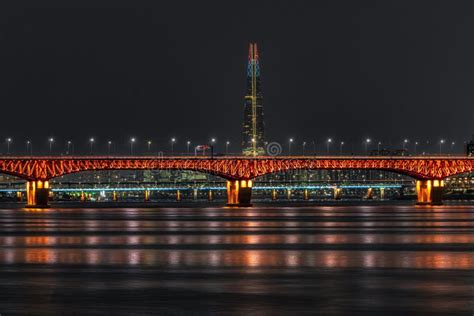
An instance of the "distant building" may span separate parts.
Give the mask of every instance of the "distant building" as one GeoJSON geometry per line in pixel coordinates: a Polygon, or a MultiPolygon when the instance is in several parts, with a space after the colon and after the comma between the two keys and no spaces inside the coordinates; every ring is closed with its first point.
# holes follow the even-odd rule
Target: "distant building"
{"type": "Polygon", "coordinates": [[[263,97],[260,78],[261,74],[258,51],[256,43],[250,43],[247,70],[247,87],[245,99],[244,110],[242,149],[242,154],[249,156],[265,155],[264,115],[263,108],[263,97]]]}
{"type": "Polygon", "coordinates": [[[467,142],[466,149],[466,154],[469,156],[474,156],[474,135],[473,135],[471,140],[468,144],[467,142]]]}

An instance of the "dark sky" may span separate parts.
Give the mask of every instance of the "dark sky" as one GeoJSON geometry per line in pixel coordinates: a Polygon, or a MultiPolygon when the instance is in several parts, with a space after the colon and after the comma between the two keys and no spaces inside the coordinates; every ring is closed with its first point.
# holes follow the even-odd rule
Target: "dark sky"
{"type": "Polygon", "coordinates": [[[240,141],[248,41],[258,41],[261,58],[267,140],[286,142],[290,136],[298,143],[315,139],[320,143],[328,137],[353,143],[358,149],[366,137],[399,145],[403,139],[437,142],[441,138],[460,144],[474,134],[474,10],[472,1],[205,1],[174,1],[136,1],[81,1],[35,2],[3,1],[0,7],[0,73],[1,139],[11,136],[18,151],[27,138],[47,149],[47,137],[54,136],[58,147],[68,139],[73,139],[80,149],[92,135],[102,148],[109,137],[124,144],[133,135],[141,145],[150,138],[165,150],[172,135],[178,139],[178,149],[188,138],[195,143],[205,143],[210,137],[216,137],[221,145],[228,139],[236,152],[240,141]]]}

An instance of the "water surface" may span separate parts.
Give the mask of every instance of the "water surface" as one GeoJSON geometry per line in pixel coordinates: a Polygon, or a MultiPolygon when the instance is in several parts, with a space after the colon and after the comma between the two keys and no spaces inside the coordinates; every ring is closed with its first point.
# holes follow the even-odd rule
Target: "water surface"
{"type": "Polygon", "coordinates": [[[0,311],[1,315],[20,314],[195,314],[222,313],[239,315],[246,314],[394,314],[422,313],[471,315],[474,310],[474,206],[446,206],[429,208],[401,205],[345,206],[221,208],[211,207],[188,208],[54,209],[40,211],[0,210],[0,311]]]}

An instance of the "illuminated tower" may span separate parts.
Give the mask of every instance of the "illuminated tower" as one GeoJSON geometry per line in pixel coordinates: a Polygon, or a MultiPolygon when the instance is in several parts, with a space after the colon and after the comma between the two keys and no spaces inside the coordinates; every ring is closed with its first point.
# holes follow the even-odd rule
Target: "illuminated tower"
{"type": "Polygon", "coordinates": [[[243,132],[242,151],[244,155],[253,156],[264,155],[265,151],[263,108],[263,95],[261,89],[260,70],[259,57],[256,43],[250,43],[247,70],[247,85],[244,108],[243,132]]]}

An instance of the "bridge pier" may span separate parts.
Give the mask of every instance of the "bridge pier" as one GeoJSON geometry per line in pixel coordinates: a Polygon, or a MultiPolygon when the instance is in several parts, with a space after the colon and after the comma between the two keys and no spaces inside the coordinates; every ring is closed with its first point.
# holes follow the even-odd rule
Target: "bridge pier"
{"type": "Polygon", "coordinates": [[[365,197],[367,199],[373,199],[373,190],[372,188],[368,188],[367,193],[365,197]]]}
{"type": "Polygon", "coordinates": [[[428,180],[416,180],[417,204],[420,205],[442,205],[442,198],[444,186],[444,180],[436,179],[432,179],[428,180]]]}
{"type": "Polygon", "coordinates": [[[277,200],[277,193],[275,189],[272,189],[271,196],[272,200],[277,200]]]}
{"type": "Polygon", "coordinates": [[[26,185],[27,203],[26,207],[33,208],[45,208],[50,207],[48,203],[50,191],[49,181],[45,180],[46,181],[38,180],[34,180],[30,181],[27,181],[26,185]]]}
{"type": "Polygon", "coordinates": [[[17,201],[19,201],[19,202],[23,201],[23,193],[21,191],[17,191],[16,193],[17,201]]]}
{"type": "Polygon", "coordinates": [[[244,207],[251,206],[251,196],[253,183],[252,180],[228,180],[227,183],[227,195],[228,201],[227,206],[231,206],[244,207]]]}

